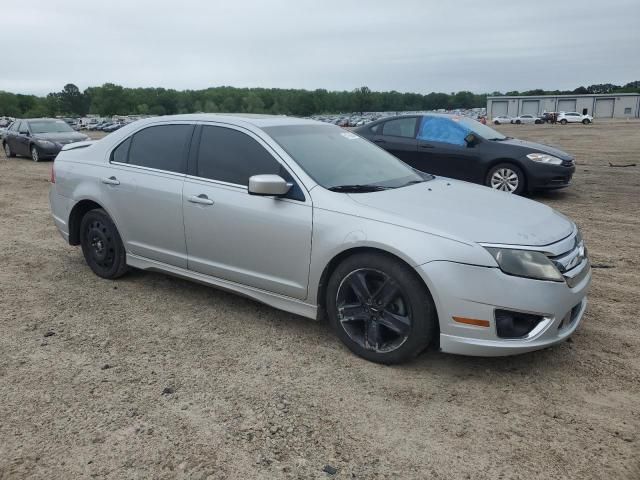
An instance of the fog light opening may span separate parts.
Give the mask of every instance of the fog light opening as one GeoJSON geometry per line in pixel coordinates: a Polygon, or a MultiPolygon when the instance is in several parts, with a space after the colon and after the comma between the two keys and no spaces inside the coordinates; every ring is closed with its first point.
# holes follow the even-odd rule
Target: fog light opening
{"type": "Polygon", "coordinates": [[[543,320],[544,316],[505,310],[495,310],[495,318],[497,331],[497,335],[502,338],[521,338],[525,337],[543,320]]]}

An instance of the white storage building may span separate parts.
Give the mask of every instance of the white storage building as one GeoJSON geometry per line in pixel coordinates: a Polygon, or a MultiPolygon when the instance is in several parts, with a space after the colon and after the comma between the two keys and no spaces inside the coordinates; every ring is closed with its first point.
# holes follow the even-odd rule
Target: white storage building
{"type": "Polygon", "coordinates": [[[595,118],[640,118],[640,94],[632,93],[619,93],[617,94],[554,95],[526,96],[492,96],[487,98],[487,113],[491,118],[501,115],[513,117],[524,114],[538,115],[547,112],[575,112],[591,115],[595,118]]]}

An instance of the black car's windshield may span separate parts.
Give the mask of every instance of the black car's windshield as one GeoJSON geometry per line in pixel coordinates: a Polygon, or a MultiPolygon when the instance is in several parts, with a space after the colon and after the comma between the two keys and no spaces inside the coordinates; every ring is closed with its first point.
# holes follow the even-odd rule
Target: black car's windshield
{"type": "Polygon", "coordinates": [[[458,121],[461,125],[470,130],[474,133],[485,139],[490,140],[503,140],[507,138],[506,136],[487,126],[477,121],[470,118],[460,118],[458,121]]]}
{"type": "Polygon", "coordinates": [[[32,133],[34,134],[55,133],[59,133],[72,132],[74,131],[67,123],[62,120],[35,120],[28,122],[32,133]]]}
{"type": "Polygon", "coordinates": [[[337,191],[361,192],[382,190],[386,188],[396,188],[424,181],[424,177],[390,154],[357,135],[335,126],[313,125],[294,125],[290,126],[267,127],[263,128],[298,164],[312,179],[325,188],[337,191]]]}

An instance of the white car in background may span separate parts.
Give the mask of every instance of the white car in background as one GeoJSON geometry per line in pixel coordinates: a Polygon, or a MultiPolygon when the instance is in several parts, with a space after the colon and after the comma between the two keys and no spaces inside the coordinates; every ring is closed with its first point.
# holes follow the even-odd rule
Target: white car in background
{"type": "Polygon", "coordinates": [[[493,122],[495,125],[506,124],[512,123],[512,119],[510,117],[501,115],[499,116],[493,117],[493,122]]]}
{"type": "Polygon", "coordinates": [[[542,120],[537,116],[536,116],[529,114],[525,114],[514,118],[511,121],[511,123],[518,124],[527,124],[542,123],[542,120]]]}
{"type": "Polygon", "coordinates": [[[593,117],[590,115],[583,115],[577,112],[559,112],[557,122],[564,125],[568,123],[582,123],[586,125],[593,122],[593,117]]]}

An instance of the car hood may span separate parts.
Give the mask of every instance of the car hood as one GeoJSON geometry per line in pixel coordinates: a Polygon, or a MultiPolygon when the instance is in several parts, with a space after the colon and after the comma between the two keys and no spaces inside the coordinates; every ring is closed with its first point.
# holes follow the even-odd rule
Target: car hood
{"type": "Polygon", "coordinates": [[[68,143],[86,140],[87,136],[83,134],[76,132],[62,132],[58,133],[48,133],[34,134],[32,138],[40,140],[45,140],[57,143],[68,143]]]}
{"type": "Polygon", "coordinates": [[[520,147],[524,150],[528,150],[524,154],[535,152],[540,152],[555,156],[563,160],[569,160],[573,159],[573,156],[557,148],[550,146],[534,142],[512,138],[507,139],[496,143],[520,147]]]}
{"type": "Polygon", "coordinates": [[[504,192],[457,180],[438,177],[432,180],[401,188],[369,193],[348,194],[352,200],[368,208],[362,212],[364,216],[433,234],[458,240],[485,243],[532,246],[542,246],[556,242],[570,235],[574,228],[573,222],[546,205],[504,192]]]}

